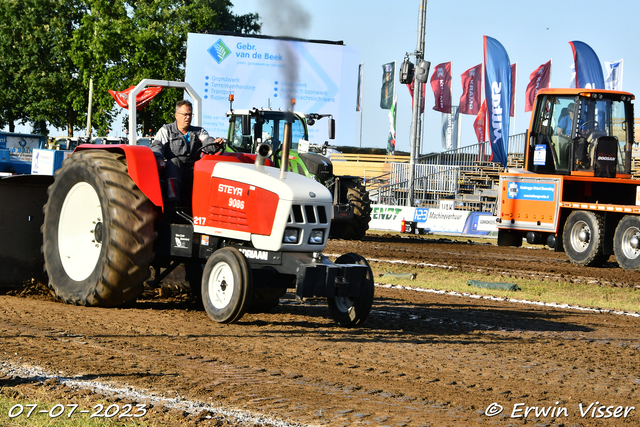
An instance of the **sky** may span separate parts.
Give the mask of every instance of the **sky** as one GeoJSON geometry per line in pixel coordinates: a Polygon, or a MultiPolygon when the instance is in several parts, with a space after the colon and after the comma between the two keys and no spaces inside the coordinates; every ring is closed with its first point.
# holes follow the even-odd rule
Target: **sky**
{"type": "MultiPolygon", "coordinates": [[[[637,49],[640,33],[636,29],[635,19],[640,15],[640,0],[583,0],[579,2],[540,0],[534,3],[523,0],[428,0],[424,58],[432,63],[429,77],[437,64],[452,61],[452,101],[457,105],[462,94],[460,74],[483,61],[483,35],[493,37],[505,47],[512,64],[517,63],[515,119],[510,123],[510,135],[525,132],[529,125],[530,113],[524,113],[524,95],[529,76],[537,67],[552,59],[551,87],[569,87],[573,57],[569,41],[581,41],[591,46],[598,56],[604,70],[604,63],[624,59],[623,90],[640,95],[640,54],[637,49]]],[[[354,133],[352,139],[335,141],[335,145],[386,148],[389,131],[389,111],[379,108],[383,64],[397,60],[398,69],[407,53],[413,53],[417,46],[420,0],[325,0],[318,2],[299,0],[232,0],[234,14],[259,13],[263,36],[290,36],[307,39],[339,41],[359,51],[359,62],[364,64],[363,112],[355,115],[354,133]]],[[[442,113],[434,111],[435,100],[431,88],[427,85],[421,154],[442,151],[441,130],[442,113]]],[[[398,98],[396,137],[396,151],[410,152],[411,98],[408,90],[400,85],[396,76],[396,91],[398,98]]],[[[477,143],[472,127],[475,116],[462,115],[462,147],[477,143]]],[[[16,132],[30,132],[28,126],[17,126],[16,132]]],[[[354,86],[357,82],[357,69],[353,69],[354,86]]]]}
{"type": "MultiPolygon", "coordinates": [[[[551,87],[569,87],[573,57],[569,41],[583,41],[597,53],[604,71],[604,63],[624,59],[623,90],[640,96],[640,54],[637,49],[640,36],[634,21],[640,14],[640,0],[583,0],[579,2],[540,0],[533,2],[522,0],[428,0],[424,58],[432,63],[429,78],[437,64],[452,61],[452,101],[457,106],[462,93],[460,74],[483,61],[483,35],[493,37],[505,47],[512,64],[517,63],[515,118],[511,121],[510,134],[523,133],[528,128],[531,114],[524,112],[524,97],[530,74],[543,63],[552,60],[551,87]]],[[[263,36],[291,36],[313,40],[343,41],[345,45],[358,49],[364,68],[363,112],[356,114],[355,132],[351,141],[335,141],[336,145],[386,148],[389,131],[388,111],[379,107],[383,64],[396,61],[398,69],[407,53],[413,53],[417,46],[420,0],[326,0],[319,2],[296,0],[232,0],[234,14],[260,13],[263,36]],[[294,20],[284,11],[287,6],[300,12],[294,20]]],[[[441,132],[442,113],[432,110],[435,102],[432,90],[427,83],[425,113],[423,117],[424,136],[421,154],[442,151],[441,132]]],[[[400,85],[396,76],[398,103],[395,150],[409,152],[411,129],[411,98],[408,90],[400,85]]],[[[475,116],[462,115],[462,147],[478,143],[472,127],[475,116]]],[[[353,74],[357,83],[357,68],[353,74]]]]}

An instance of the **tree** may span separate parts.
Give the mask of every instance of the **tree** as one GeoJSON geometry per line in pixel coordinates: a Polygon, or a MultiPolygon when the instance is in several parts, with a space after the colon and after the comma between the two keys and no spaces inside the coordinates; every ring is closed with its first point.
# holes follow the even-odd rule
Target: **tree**
{"type": "MultiPolygon", "coordinates": [[[[237,16],[231,12],[232,3],[228,0],[2,0],[0,4],[0,65],[4,67],[0,79],[0,126],[9,125],[12,131],[16,122],[30,121],[42,133],[47,133],[46,125],[66,129],[69,135],[83,128],[86,122],[90,82],[93,82],[92,123],[100,134],[107,134],[118,112],[108,90],[122,90],[146,78],[169,80],[184,80],[187,35],[189,31],[196,32],[228,31],[252,33],[260,30],[257,13],[237,16]]],[[[174,103],[183,96],[175,90],[162,93],[141,112],[143,133],[154,132],[163,124],[173,120],[174,103]]]]}
{"type": "Polygon", "coordinates": [[[28,8],[26,2],[6,0],[0,3],[0,66],[2,70],[0,74],[0,127],[9,126],[9,131],[14,133],[16,122],[24,123],[28,117],[24,107],[26,99],[26,85],[22,75],[26,67],[22,60],[21,49],[25,34],[15,17],[25,16],[25,12],[28,8]]]}
{"type": "MultiPolygon", "coordinates": [[[[124,84],[117,89],[122,90],[146,78],[153,79],[184,81],[185,76],[186,46],[189,32],[201,33],[219,31],[227,31],[249,33],[258,33],[261,27],[257,22],[259,17],[256,13],[238,16],[231,13],[232,3],[228,0],[187,0],[183,2],[178,0],[142,0],[136,2],[136,8],[133,12],[132,19],[134,31],[131,35],[131,41],[125,55],[125,61],[129,67],[129,72],[124,84]]],[[[144,133],[154,134],[163,124],[174,121],[174,104],[183,97],[181,92],[173,90],[163,92],[141,111],[142,120],[138,120],[144,133]]]]}

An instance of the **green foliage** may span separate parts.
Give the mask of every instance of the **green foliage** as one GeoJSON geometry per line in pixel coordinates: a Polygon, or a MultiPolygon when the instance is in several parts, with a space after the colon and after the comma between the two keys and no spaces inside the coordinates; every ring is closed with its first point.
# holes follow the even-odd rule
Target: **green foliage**
{"type": "MultiPolygon", "coordinates": [[[[260,31],[257,14],[235,15],[231,12],[232,3],[228,0],[2,0],[0,4],[0,65],[4,71],[0,75],[0,126],[9,125],[12,132],[15,123],[31,122],[46,133],[45,124],[59,128],[66,128],[69,134],[86,126],[90,82],[93,81],[92,124],[98,135],[106,135],[120,110],[107,90],[121,91],[145,78],[184,81],[187,33],[226,31],[245,33],[256,33],[260,31]]],[[[183,94],[175,89],[162,93],[139,113],[143,133],[154,133],[163,124],[173,120],[173,107],[183,94]]]]}

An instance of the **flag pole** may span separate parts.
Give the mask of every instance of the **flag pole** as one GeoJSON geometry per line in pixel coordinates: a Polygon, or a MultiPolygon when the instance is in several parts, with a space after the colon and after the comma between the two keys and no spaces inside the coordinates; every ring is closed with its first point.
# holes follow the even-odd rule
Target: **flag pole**
{"type": "MultiPolygon", "coordinates": [[[[513,134],[515,133],[516,124],[517,110],[516,106],[517,82],[517,61],[515,64],[516,66],[515,81],[513,85],[514,94],[513,95],[513,105],[514,103],[513,109],[514,113],[513,122],[513,130],[510,129],[510,133],[513,134]]],[[[509,149],[509,140],[507,143],[507,161],[508,163],[509,149]]]]}
{"type": "MultiPolygon", "coordinates": [[[[406,206],[410,207],[413,206],[414,187],[416,154],[419,149],[422,124],[420,120],[420,107],[422,92],[422,83],[415,81],[413,95],[413,112],[411,130],[410,150],[409,173],[409,179],[407,193],[406,206]]],[[[419,64],[424,59],[425,53],[426,12],[427,4],[427,0],[421,0],[420,4],[417,46],[415,52],[416,64],[419,64]]]]}
{"type": "MultiPolygon", "coordinates": [[[[360,138],[359,145],[361,149],[362,147],[362,143],[363,111],[363,102],[360,102],[360,138]]],[[[361,66],[362,73],[361,80],[361,87],[359,88],[360,92],[360,96],[363,100],[364,94],[363,95],[364,81],[364,63],[362,63],[361,66]]]]}

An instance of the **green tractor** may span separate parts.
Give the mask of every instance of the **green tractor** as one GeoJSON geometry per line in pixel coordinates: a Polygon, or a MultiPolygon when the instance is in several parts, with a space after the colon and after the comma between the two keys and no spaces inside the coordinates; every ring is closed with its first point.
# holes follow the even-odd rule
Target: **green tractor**
{"type": "Polygon", "coordinates": [[[309,126],[313,126],[317,120],[328,117],[329,139],[335,139],[335,121],[331,115],[313,114],[267,109],[236,110],[232,109],[227,113],[229,122],[227,151],[254,153],[261,143],[267,143],[273,148],[271,159],[276,167],[280,168],[285,122],[292,122],[291,133],[291,145],[287,170],[304,175],[321,183],[330,190],[333,196],[333,205],[330,237],[351,240],[360,240],[366,235],[371,217],[371,207],[369,197],[361,177],[355,176],[334,176],[332,163],[327,154],[327,150],[331,150],[327,142],[321,145],[309,143],[309,126]]]}

